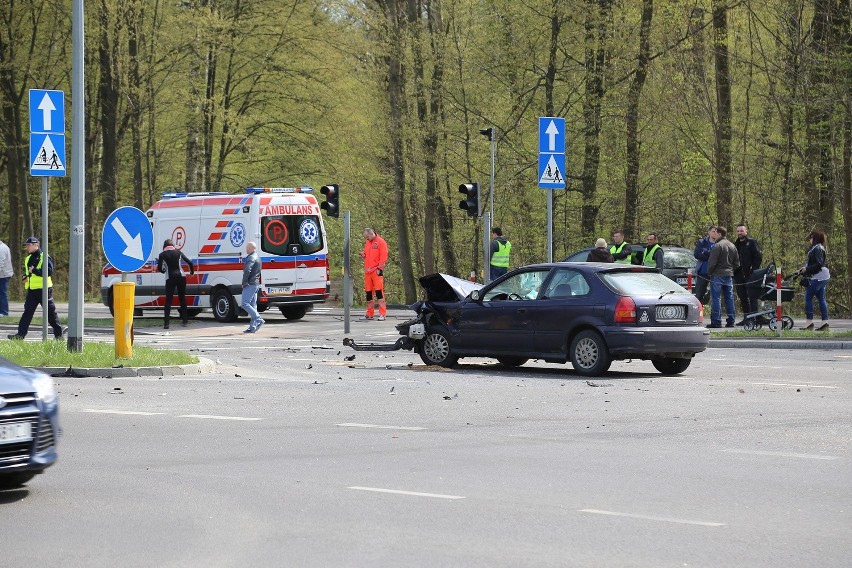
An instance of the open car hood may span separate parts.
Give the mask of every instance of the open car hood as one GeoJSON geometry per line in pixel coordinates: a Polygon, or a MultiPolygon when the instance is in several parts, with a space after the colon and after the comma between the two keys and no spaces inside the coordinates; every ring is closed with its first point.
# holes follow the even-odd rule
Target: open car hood
{"type": "Polygon", "coordinates": [[[437,302],[456,302],[464,299],[471,291],[481,289],[484,285],[441,273],[436,273],[420,277],[419,282],[426,292],[426,300],[437,302]]]}

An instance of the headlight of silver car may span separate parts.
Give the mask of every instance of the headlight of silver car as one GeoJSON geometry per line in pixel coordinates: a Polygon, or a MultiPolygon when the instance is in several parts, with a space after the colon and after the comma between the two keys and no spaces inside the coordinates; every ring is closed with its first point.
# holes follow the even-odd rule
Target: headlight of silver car
{"type": "Polygon", "coordinates": [[[41,374],[31,381],[36,391],[38,398],[42,400],[45,404],[53,404],[56,400],[56,392],[54,383],[51,377],[43,374],[41,374]]]}

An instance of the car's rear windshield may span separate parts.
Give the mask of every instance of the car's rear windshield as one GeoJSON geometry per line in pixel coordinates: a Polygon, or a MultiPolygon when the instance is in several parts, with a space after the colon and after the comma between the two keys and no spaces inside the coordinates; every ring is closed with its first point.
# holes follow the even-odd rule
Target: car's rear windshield
{"type": "Polygon", "coordinates": [[[682,294],[691,295],[688,291],[664,275],[656,272],[646,272],[619,271],[598,273],[602,280],[614,291],[622,295],[658,295],[671,292],[676,295],[682,294]]]}

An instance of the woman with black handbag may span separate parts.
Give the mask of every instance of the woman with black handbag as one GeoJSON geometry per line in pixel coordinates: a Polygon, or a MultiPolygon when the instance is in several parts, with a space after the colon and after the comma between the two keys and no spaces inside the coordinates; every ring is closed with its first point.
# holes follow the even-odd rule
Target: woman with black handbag
{"type": "Polygon", "coordinates": [[[814,330],[813,318],[814,314],[813,300],[815,296],[818,300],[822,323],[815,331],[829,331],[829,326],[828,322],[829,318],[828,307],[826,299],[826,288],[830,275],[827,265],[825,243],[826,239],[825,233],[819,230],[814,230],[807,236],[811,246],[808,251],[806,265],[798,270],[798,274],[808,279],[805,295],[806,324],[803,330],[814,330]]]}

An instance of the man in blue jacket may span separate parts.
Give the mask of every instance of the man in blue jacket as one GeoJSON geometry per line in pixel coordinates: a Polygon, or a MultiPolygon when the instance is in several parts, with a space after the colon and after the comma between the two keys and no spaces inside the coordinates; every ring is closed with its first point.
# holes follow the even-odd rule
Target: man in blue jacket
{"type": "Polygon", "coordinates": [[[699,300],[703,304],[706,298],[709,286],[710,278],[708,274],[708,262],[711,250],[716,242],[710,237],[711,233],[715,228],[715,226],[709,226],[706,236],[696,241],[696,245],[694,251],[694,255],[697,260],[696,269],[696,277],[694,290],[694,294],[699,300]]]}

